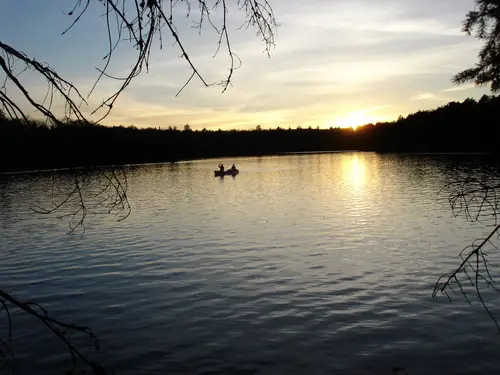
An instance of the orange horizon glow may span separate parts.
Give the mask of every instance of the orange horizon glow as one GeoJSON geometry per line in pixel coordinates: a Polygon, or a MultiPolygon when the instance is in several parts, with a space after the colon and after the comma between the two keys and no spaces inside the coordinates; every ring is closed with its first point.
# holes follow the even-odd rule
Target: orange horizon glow
{"type": "Polygon", "coordinates": [[[348,113],[344,116],[340,117],[335,120],[335,126],[342,128],[351,128],[355,131],[359,127],[368,124],[377,122],[377,118],[376,120],[375,117],[370,117],[367,113],[367,111],[357,111],[348,113]]]}

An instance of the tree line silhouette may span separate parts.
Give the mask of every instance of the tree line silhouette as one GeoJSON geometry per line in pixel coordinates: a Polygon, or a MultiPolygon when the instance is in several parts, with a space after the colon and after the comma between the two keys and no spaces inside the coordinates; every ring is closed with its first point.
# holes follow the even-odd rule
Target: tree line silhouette
{"type": "Polygon", "coordinates": [[[500,117],[500,96],[484,96],[479,100],[467,99],[462,102],[451,102],[434,110],[420,111],[394,121],[363,125],[354,130],[337,128],[323,129],[316,128],[274,129],[265,130],[258,126],[252,130],[192,130],[188,124],[182,130],[172,127],[166,129],[156,128],[139,129],[135,127],[93,125],[82,121],[72,121],[50,126],[38,120],[25,121],[8,119],[0,113],[0,171],[8,171],[88,166],[164,162],[204,158],[277,154],[281,153],[352,150],[386,152],[497,152],[500,132],[497,122],[500,117]]]}

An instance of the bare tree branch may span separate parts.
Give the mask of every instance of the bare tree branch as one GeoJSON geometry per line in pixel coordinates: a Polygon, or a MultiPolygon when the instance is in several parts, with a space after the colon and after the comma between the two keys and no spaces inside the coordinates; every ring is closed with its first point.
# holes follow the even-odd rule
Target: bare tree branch
{"type": "Polygon", "coordinates": [[[453,285],[457,285],[466,301],[471,304],[464,287],[461,275],[465,275],[467,284],[473,287],[479,301],[494,323],[498,331],[500,331],[500,325],[491,310],[486,303],[482,293],[482,285],[500,292],[490,271],[491,265],[487,258],[486,245],[497,249],[492,240],[500,236],[500,224],[498,224],[498,215],[500,204],[500,182],[495,171],[490,171],[486,173],[478,173],[479,177],[461,177],[459,173],[455,178],[442,189],[449,191],[448,200],[455,216],[464,215],[467,220],[475,222],[482,222],[493,227],[490,232],[484,239],[478,239],[464,249],[460,253],[461,262],[455,270],[440,277],[437,281],[432,294],[434,298],[439,294],[444,294],[448,296],[447,289],[453,290],[453,285]]]}
{"type": "Polygon", "coordinates": [[[12,322],[11,311],[8,306],[19,310],[35,318],[51,331],[67,348],[71,356],[72,364],[71,374],[75,373],[77,369],[77,361],[81,362],[86,366],[91,369],[94,374],[99,375],[108,373],[103,366],[95,362],[90,361],[83,353],[74,346],[69,337],[68,332],[80,332],[92,341],[94,349],[99,351],[99,341],[90,328],[62,322],[51,317],[45,309],[38,304],[33,302],[22,302],[6,291],[0,290],[0,312],[4,311],[8,321],[8,327],[9,331],[7,339],[0,338],[0,364],[8,361],[11,365],[12,374],[17,374],[17,368],[14,354],[9,345],[12,335],[12,322]]]}
{"type": "MultiPolygon", "coordinates": [[[[50,86],[51,97],[56,93],[60,94],[64,100],[67,110],[65,115],[68,117],[76,116],[77,120],[84,120],[84,116],[80,111],[78,106],[71,97],[72,93],[76,93],[78,99],[85,102],[79,91],[70,83],[66,80],[62,78],[51,68],[42,64],[36,60],[28,58],[26,55],[12,47],[0,41],[0,50],[2,54],[0,57],[0,67],[6,76],[6,81],[10,81],[18,88],[29,103],[37,110],[55,125],[62,123],[51,111],[51,105],[47,105],[37,102],[29,93],[24,84],[20,81],[18,77],[21,73],[15,73],[14,68],[15,61],[23,64],[23,71],[30,70],[40,74],[50,86]]],[[[26,120],[27,117],[24,112],[9,95],[6,82],[3,85],[0,89],[0,102],[6,110],[13,114],[15,118],[21,117],[26,120]]]]}
{"type": "Polygon", "coordinates": [[[122,166],[109,166],[92,170],[88,169],[75,169],[70,174],[53,176],[52,185],[52,202],[48,207],[35,204],[30,207],[33,212],[46,215],[56,214],[58,218],[68,219],[69,233],[73,233],[78,229],[82,230],[81,235],[85,234],[85,220],[88,214],[110,214],[115,216],[119,222],[130,216],[131,209],[127,195],[128,184],[125,171],[122,166]]]}
{"type": "MultiPolygon", "coordinates": [[[[101,121],[109,115],[121,93],[144,71],[149,69],[149,60],[155,40],[159,40],[161,49],[163,44],[162,29],[167,28],[172,39],[192,73],[176,95],[180,93],[195,77],[205,86],[220,85],[224,93],[230,84],[235,70],[241,65],[241,61],[233,51],[228,32],[228,19],[229,9],[227,0],[106,0],[100,0],[105,9],[104,16],[108,49],[104,57],[105,62],[103,68],[96,68],[99,73],[87,96],[88,99],[104,77],[122,82],[118,89],[107,96],[96,108],[90,109],[92,115],[103,112],[95,122],[101,121]],[[226,78],[216,83],[209,83],[191,58],[177,30],[178,21],[174,16],[174,11],[182,4],[188,7],[186,18],[198,17],[194,24],[202,32],[204,20],[208,21],[209,26],[219,34],[214,57],[224,45],[227,51],[229,59],[229,69],[226,78]],[[137,52],[135,60],[131,62],[131,68],[125,76],[117,77],[108,71],[116,48],[123,42],[129,42],[137,52]],[[191,12],[193,3],[198,5],[198,14],[193,16],[191,12]],[[222,17],[214,17],[218,12],[222,12],[222,17]],[[167,7],[168,14],[164,13],[167,7]]],[[[54,69],[42,64],[7,44],[0,42],[0,66],[5,76],[5,81],[0,90],[0,109],[4,110],[9,117],[27,120],[25,109],[15,100],[11,91],[15,88],[21,92],[27,103],[53,124],[57,124],[61,121],[56,113],[51,112],[54,94],[59,94],[66,106],[65,118],[88,121],[83,115],[77,102],[87,105],[87,103],[75,86],[59,76],[54,69]],[[20,77],[26,70],[38,74],[49,83],[46,98],[40,103],[32,96],[20,77]],[[21,62],[23,66],[19,71],[14,68],[16,62],[21,62]],[[8,86],[9,81],[13,87],[8,86]]],[[[242,27],[255,27],[265,46],[265,50],[268,55],[274,44],[275,31],[278,26],[271,6],[266,0],[237,0],[236,7],[244,13],[245,21],[242,27]]],[[[78,24],[89,9],[90,0],[76,0],[71,8],[66,14],[74,19],[61,34],[65,35],[78,24]]]]}

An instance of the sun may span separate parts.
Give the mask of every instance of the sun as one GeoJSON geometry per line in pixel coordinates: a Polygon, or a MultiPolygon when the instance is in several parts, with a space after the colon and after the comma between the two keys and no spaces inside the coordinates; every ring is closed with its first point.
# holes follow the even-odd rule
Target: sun
{"type": "Polygon", "coordinates": [[[343,117],[339,117],[336,121],[335,125],[342,128],[351,128],[355,130],[360,126],[371,123],[373,119],[368,116],[365,111],[355,111],[357,112],[352,112],[343,117]]]}

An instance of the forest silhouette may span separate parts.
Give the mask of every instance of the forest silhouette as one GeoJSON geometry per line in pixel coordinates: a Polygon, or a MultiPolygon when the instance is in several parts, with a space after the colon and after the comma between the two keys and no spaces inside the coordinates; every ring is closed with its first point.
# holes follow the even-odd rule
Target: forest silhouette
{"type": "Polygon", "coordinates": [[[32,120],[27,123],[8,119],[0,114],[0,168],[1,172],[70,167],[165,162],[206,158],[268,155],[284,153],[352,150],[386,152],[498,152],[497,142],[500,130],[496,122],[500,115],[500,96],[484,96],[479,100],[467,99],[462,102],[451,102],[434,110],[420,111],[394,121],[362,125],[355,130],[338,128],[322,129],[317,128],[275,129],[264,130],[259,126],[252,130],[192,130],[188,124],[182,130],[170,127],[166,129],[156,128],[139,129],[133,126],[104,126],[75,121],[49,127],[40,121],[32,120]]]}

